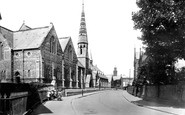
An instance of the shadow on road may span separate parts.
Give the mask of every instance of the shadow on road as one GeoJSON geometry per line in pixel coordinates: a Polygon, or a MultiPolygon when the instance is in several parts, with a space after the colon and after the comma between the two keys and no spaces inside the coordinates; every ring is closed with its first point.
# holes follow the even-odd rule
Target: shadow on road
{"type": "Polygon", "coordinates": [[[38,106],[37,109],[38,110],[40,111],[36,111],[32,110],[34,111],[29,115],[38,115],[46,113],[53,113],[53,112],[42,104],[38,106]]]}

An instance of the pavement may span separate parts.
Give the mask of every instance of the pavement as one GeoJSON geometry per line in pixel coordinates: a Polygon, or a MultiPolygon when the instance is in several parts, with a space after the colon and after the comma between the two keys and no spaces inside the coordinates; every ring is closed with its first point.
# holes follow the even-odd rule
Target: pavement
{"type": "Polygon", "coordinates": [[[155,99],[151,99],[143,100],[143,99],[132,95],[127,92],[128,91],[123,91],[123,97],[128,101],[138,106],[144,107],[149,109],[153,109],[154,110],[159,111],[173,115],[185,115],[185,105],[184,103],[176,102],[171,102],[163,100],[155,99]]]}
{"type": "MultiPolygon", "coordinates": [[[[130,94],[125,90],[123,92],[123,98],[124,98],[129,102],[135,104],[137,106],[143,107],[166,113],[173,115],[185,115],[185,104],[184,104],[177,102],[174,103],[167,101],[155,99],[142,100],[144,99],[137,97],[130,94]]],[[[63,101],[65,102],[67,101],[71,101],[76,98],[81,98],[95,94],[104,91],[103,89],[102,91],[98,91],[86,93],[85,92],[82,97],[82,94],[81,94],[70,96],[63,97],[63,101]]]]}

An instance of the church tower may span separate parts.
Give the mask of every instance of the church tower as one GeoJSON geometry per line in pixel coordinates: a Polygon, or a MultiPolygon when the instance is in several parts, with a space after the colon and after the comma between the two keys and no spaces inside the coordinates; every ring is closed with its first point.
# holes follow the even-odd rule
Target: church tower
{"type": "Polygon", "coordinates": [[[85,75],[89,74],[88,73],[87,70],[88,72],[89,66],[89,60],[88,47],[88,43],[87,32],[85,18],[84,6],[84,2],[82,2],[82,11],[81,15],[80,28],[79,33],[78,44],[77,55],[78,59],[85,68],[85,75]]]}
{"type": "Polygon", "coordinates": [[[118,68],[114,67],[113,76],[117,76],[117,69],[118,68]]]}

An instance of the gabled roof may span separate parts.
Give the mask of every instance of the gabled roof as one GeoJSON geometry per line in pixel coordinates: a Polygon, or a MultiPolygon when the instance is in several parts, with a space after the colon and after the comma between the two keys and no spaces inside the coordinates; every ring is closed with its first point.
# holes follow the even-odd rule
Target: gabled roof
{"type": "Polygon", "coordinates": [[[53,26],[52,24],[51,26],[49,26],[38,28],[30,29],[22,31],[18,31],[14,32],[13,37],[14,35],[14,50],[26,49],[39,48],[46,37],[50,31],[53,26]]]}
{"type": "Polygon", "coordinates": [[[93,66],[92,67],[93,72],[94,71],[98,71],[102,73],[103,73],[97,66],[97,65],[93,66]]]}
{"type": "Polygon", "coordinates": [[[19,31],[23,30],[27,30],[32,29],[28,26],[24,24],[26,23],[23,23],[19,30],[19,31]]]}
{"type": "Polygon", "coordinates": [[[101,78],[108,79],[106,76],[107,75],[104,75],[102,71],[96,66],[98,65],[92,67],[93,72],[94,71],[97,71],[99,77],[101,78]]]}
{"type": "Polygon", "coordinates": [[[99,74],[97,75],[101,78],[108,79],[105,75],[99,74]]]}
{"type": "Polygon", "coordinates": [[[72,37],[63,37],[59,38],[59,41],[63,51],[64,52],[68,43],[71,38],[72,37]]]}

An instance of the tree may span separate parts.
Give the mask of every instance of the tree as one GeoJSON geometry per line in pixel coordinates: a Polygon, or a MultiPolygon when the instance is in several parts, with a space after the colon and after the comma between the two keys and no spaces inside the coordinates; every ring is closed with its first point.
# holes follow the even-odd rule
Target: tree
{"type": "Polygon", "coordinates": [[[152,65],[152,66],[150,70],[149,71],[151,72],[151,76],[154,77],[154,81],[158,82],[168,83],[168,77],[166,73],[166,71],[169,66],[171,67],[170,71],[173,71],[170,73],[174,74],[176,72],[173,68],[174,64],[177,60],[178,59],[185,59],[185,6],[185,1],[183,0],[138,0],[136,3],[140,10],[136,12],[133,12],[132,17],[133,22],[134,20],[134,27],[135,29],[139,29],[142,33],[142,35],[140,39],[142,40],[144,45],[146,45],[146,54],[150,57],[152,61],[148,63],[152,65]]]}

